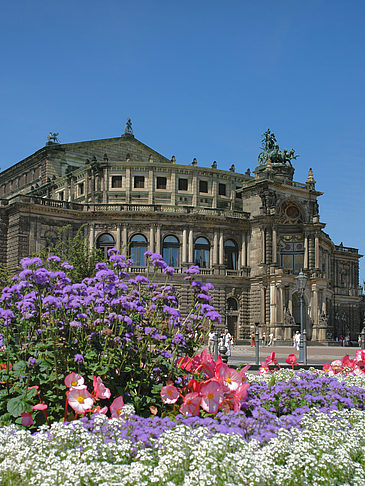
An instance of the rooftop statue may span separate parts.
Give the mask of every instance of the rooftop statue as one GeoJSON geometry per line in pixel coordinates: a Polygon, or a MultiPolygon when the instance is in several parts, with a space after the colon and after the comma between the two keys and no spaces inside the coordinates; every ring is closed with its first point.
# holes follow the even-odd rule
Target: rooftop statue
{"type": "Polygon", "coordinates": [[[59,133],[57,132],[49,132],[49,134],[47,138],[47,142],[55,143],[59,143],[58,137],[59,133]]]}
{"type": "Polygon", "coordinates": [[[125,129],[124,132],[125,135],[133,135],[132,123],[130,118],[129,118],[126,123],[125,129]]]}
{"type": "Polygon", "coordinates": [[[258,155],[258,160],[259,164],[264,165],[270,160],[272,164],[289,164],[291,167],[292,165],[290,161],[297,158],[300,155],[294,155],[295,151],[293,148],[289,150],[285,149],[281,151],[278,144],[275,136],[273,132],[272,133],[269,128],[263,135],[262,143],[262,147],[263,151],[258,155]]]}

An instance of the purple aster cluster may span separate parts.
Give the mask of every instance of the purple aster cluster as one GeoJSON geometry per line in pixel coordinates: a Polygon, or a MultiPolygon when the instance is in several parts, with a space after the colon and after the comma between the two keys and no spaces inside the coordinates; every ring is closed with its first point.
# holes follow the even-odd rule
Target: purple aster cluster
{"type": "MultiPolygon", "coordinates": [[[[0,353],[2,362],[12,355],[12,366],[18,361],[28,363],[28,384],[35,385],[42,383],[43,393],[49,396],[48,405],[58,410],[57,402],[63,400],[61,384],[66,374],[75,371],[89,375],[99,374],[115,396],[129,392],[135,400],[136,411],[148,414],[152,394],[159,398],[159,387],[169,379],[176,379],[171,374],[171,360],[193,353],[204,338],[212,320],[221,319],[210,303],[210,292],[214,286],[195,280],[200,268],[193,266],[184,271],[189,278],[192,298],[192,309],[187,319],[181,315],[173,287],[166,282],[173,271],[158,253],[146,252],[148,271],[146,275],[137,275],[129,271],[132,262],[114,248],[109,252],[109,261],[97,263],[95,276],[74,283],[69,276],[73,266],[52,255],[44,263],[40,257],[21,259],[22,270],[13,280],[13,285],[4,288],[0,296],[0,322],[3,349],[0,353]],[[56,387],[56,392],[51,392],[52,387],[56,387]],[[162,278],[156,278],[156,274],[160,274],[162,278]]],[[[5,382],[5,386],[14,385],[17,379],[14,373],[11,377],[3,373],[0,380],[5,382]]]]}

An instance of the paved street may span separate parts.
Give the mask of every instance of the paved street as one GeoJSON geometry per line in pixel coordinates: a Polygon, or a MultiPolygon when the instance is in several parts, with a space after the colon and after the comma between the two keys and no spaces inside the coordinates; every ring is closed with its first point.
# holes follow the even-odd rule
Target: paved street
{"type": "MultiPolygon", "coordinates": [[[[355,353],[359,348],[355,347],[313,346],[308,346],[307,351],[308,361],[308,365],[321,365],[327,362],[330,362],[336,359],[341,359],[344,355],[348,354],[351,358],[355,357],[355,353]]],[[[229,360],[229,364],[239,365],[245,363],[255,364],[255,348],[248,345],[236,345],[232,347],[232,355],[229,360]]],[[[260,361],[264,360],[264,358],[274,352],[279,364],[285,363],[285,360],[289,354],[296,354],[298,357],[300,353],[290,346],[260,346],[260,361]]]]}

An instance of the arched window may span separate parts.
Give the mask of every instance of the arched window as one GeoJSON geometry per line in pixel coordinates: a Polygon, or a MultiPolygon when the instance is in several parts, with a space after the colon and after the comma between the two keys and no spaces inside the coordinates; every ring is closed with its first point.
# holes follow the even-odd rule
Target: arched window
{"type": "Polygon", "coordinates": [[[199,266],[202,268],[208,268],[210,264],[209,260],[210,250],[210,246],[209,242],[206,238],[200,237],[195,240],[194,249],[194,264],[199,266]]]}
{"type": "Polygon", "coordinates": [[[164,238],[163,243],[163,259],[169,266],[173,267],[177,267],[179,264],[179,245],[180,247],[179,241],[176,237],[171,235],[164,238]]]}
{"type": "Polygon", "coordinates": [[[238,309],[238,304],[236,299],[232,297],[229,297],[227,300],[227,310],[230,311],[237,311],[238,309]]]}
{"type": "Polygon", "coordinates": [[[238,252],[237,245],[234,241],[230,240],[227,240],[224,244],[224,252],[225,264],[227,269],[237,270],[238,268],[238,252]]]}
{"type": "Polygon", "coordinates": [[[136,234],[131,238],[130,243],[130,254],[133,261],[133,266],[145,266],[145,258],[144,254],[147,250],[147,239],[141,234],[136,234]]]}
{"type": "Polygon", "coordinates": [[[304,261],[304,246],[303,237],[302,233],[297,235],[282,235],[279,244],[279,252],[278,257],[279,265],[283,268],[288,270],[294,273],[299,273],[303,267],[304,261]]]}
{"type": "Polygon", "coordinates": [[[114,248],[115,246],[115,241],[112,235],[108,234],[109,233],[104,233],[97,238],[96,244],[96,248],[102,250],[106,258],[108,255],[107,253],[109,249],[114,248]]]}

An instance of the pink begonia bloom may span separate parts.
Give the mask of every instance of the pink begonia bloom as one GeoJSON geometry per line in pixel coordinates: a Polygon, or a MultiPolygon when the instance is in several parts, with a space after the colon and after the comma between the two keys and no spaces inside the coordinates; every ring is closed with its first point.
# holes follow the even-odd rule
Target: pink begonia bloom
{"type": "Polygon", "coordinates": [[[82,414],[92,409],[94,402],[92,395],[88,392],[86,388],[81,389],[75,388],[71,388],[67,395],[67,399],[69,404],[77,413],[82,414]]]}
{"type": "Polygon", "coordinates": [[[289,354],[288,358],[285,359],[286,363],[293,365],[297,360],[297,356],[294,354],[289,354]]]}
{"type": "Polygon", "coordinates": [[[217,366],[216,371],[216,375],[219,382],[223,385],[224,389],[230,392],[234,392],[239,386],[242,382],[242,377],[238,371],[234,369],[230,368],[226,364],[222,363],[222,364],[217,366]]]}
{"type": "Polygon", "coordinates": [[[192,392],[194,393],[190,393],[185,396],[184,401],[179,410],[182,414],[186,415],[195,416],[199,415],[199,411],[201,400],[201,396],[196,392],[192,392]]]}
{"type": "Polygon", "coordinates": [[[122,412],[122,409],[124,405],[123,397],[121,396],[120,396],[115,399],[114,400],[111,405],[110,408],[112,418],[119,418],[122,412]]]}
{"type": "Polygon", "coordinates": [[[331,365],[329,363],[325,363],[323,366],[323,368],[322,368],[324,372],[328,372],[332,371],[331,365]]]}
{"type": "Polygon", "coordinates": [[[48,405],[41,403],[38,404],[32,407],[34,411],[35,410],[46,410],[48,407],[48,405]]]}
{"type": "Polygon", "coordinates": [[[201,386],[201,406],[206,412],[214,414],[218,411],[219,407],[224,399],[224,393],[221,384],[215,381],[211,381],[201,386]]]}
{"type": "Polygon", "coordinates": [[[64,381],[66,386],[69,388],[73,387],[82,386],[84,385],[84,378],[80,375],[74,372],[73,372],[66,376],[64,381]]]}
{"type": "Polygon", "coordinates": [[[358,362],[363,362],[361,363],[365,364],[365,350],[359,349],[358,351],[357,349],[355,356],[355,360],[358,362]]]}
{"type": "Polygon", "coordinates": [[[93,384],[94,390],[96,397],[102,399],[106,399],[110,398],[111,394],[110,390],[104,385],[101,378],[99,377],[95,377],[94,375],[93,384]]]}
{"type": "MultiPolygon", "coordinates": [[[[203,371],[208,376],[206,377],[212,378],[214,375],[215,367],[215,363],[210,353],[205,349],[199,354],[198,354],[192,358],[186,357],[180,358],[177,362],[177,367],[181,368],[194,373],[199,373],[203,371]]],[[[218,359],[217,362],[218,365],[218,359]]]]}
{"type": "Polygon", "coordinates": [[[265,359],[266,364],[268,365],[274,361],[275,359],[275,352],[272,352],[271,356],[267,356],[265,359]]]}
{"type": "Polygon", "coordinates": [[[261,361],[261,366],[259,368],[259,375],[270,374],[270,371],[268,365],[264,360],[262,363],[261,361]]]}
{"type": "Polygon", "coordinates": [[[91,412],[93,413],[97,413],[105,415],[108,411],[108,407],[106,406],[105,406],[102,408],[99,406],[95,407],[91,412]]]}
{"type": "Polygon", "coordinates": [[[250,385],[249,383],[242,383],[236,391],[234,397],[234,411],[236,412],[240,410],[244,401],[247,399],[248,393],[248,389],[250,385]]]}
{"type": "Polygon", "coordinates": [[[175,404],[178,399],[180,395],[179,392],[175,386],[171,385],[167,385],[163,387],[162,388],[160,393],[163,403],[170,404],[175,404]]]}
{"type": "Polygon", "coordinates": [[[34,422],[32,417],[31,413],[27,413],[25,412],[20,415],[22,417],[21,424],[24,426],[29,426],[33,425],[34,422]]]}
{"type": "Polygon", "coordinates": [[[340,373],[342,370],[343,365],[341,360],[335,360],[331,362],[331,366],[332,370],[335,374],[340,373]]]}
{"type": "Polygon", "coordinates": [[[215,376],[216,364],[211,354],[205,349],[198,355],[194,358],[199,357],[200,359],[200,363],[196,368],[195,372],[198,373],[204,372],[207,378],[212,378],[215,376]]]}

